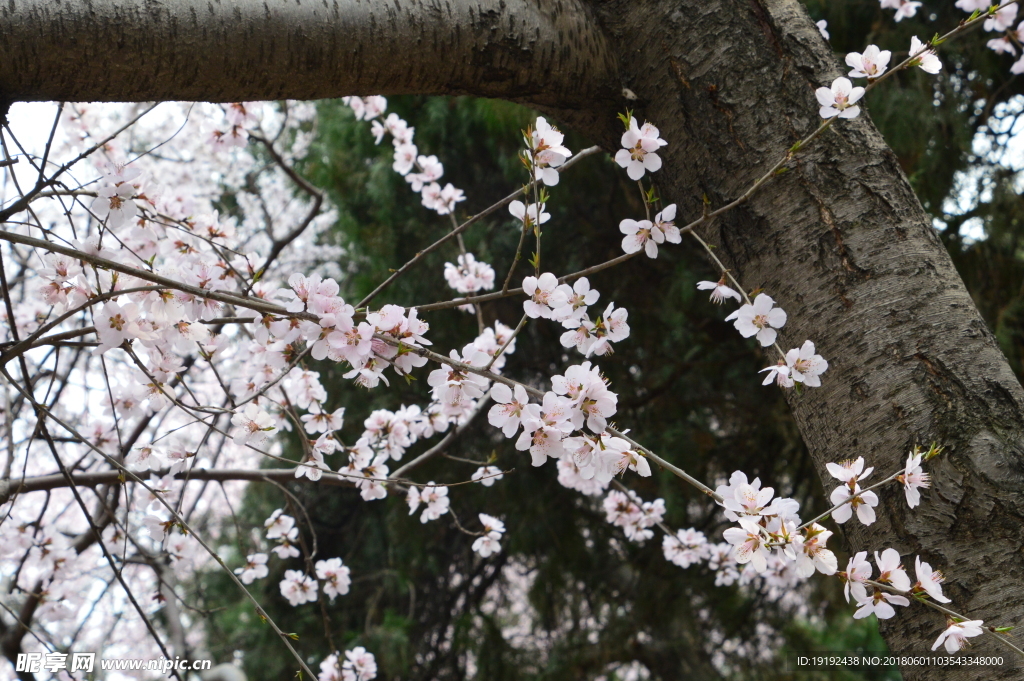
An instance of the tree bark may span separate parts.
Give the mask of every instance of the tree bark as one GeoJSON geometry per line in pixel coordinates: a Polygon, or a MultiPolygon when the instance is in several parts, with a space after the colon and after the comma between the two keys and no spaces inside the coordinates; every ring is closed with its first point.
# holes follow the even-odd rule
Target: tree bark
{"type": "MultiPolygon", "coordinates": [[[[895,485],[880,490],[878,521],[866,528],[854,520],[844,526],[851,551],[896,548],[910,568],[917,554],[945,573],[952,608],[993,625],[1020,625],[1024,614],[1024,393],[971,299],[894,156],[866,116],[839,123],[801,154],[790,170],[744,206],[723,216],[705,234],[719,246],[718,254],[748,288],[764,287],[790,315],[779,344],[789,349],[810,338],[831,363],[822,388],[789,393],[790,405],[827,490],[838,485],[823,465],[862,455],[884,476],[900,468],[913,444],[943,443],[948,452],[928,465],[933,484],[919,508],[908,512],[902,490],[895,485]]],[[[831,52],[797,0],[732,0],[634,3],[610,0],[599,13],[617,55],[630,55],[620,66],[625,84],[639,96],[644,115],[657,124],[667,140],[662,194],[679,203],[687,217],[699,217],[702,194],[716,207],[739,195],[796,142],[820,124],[813,90],[842,75],[831,52]]],[[[881,628],[892,652],[924,652],[945,625],[944,617],[917,605],[884,622],[881,628]]],[[[1020,669],[944,669],[904,668],[904,679],[1019,679],[1020,669]]],[[[1010,652],[993,640],[975,641],[978,655],[1010,652]]]]}
{"type": "MultiPolygon", "coordinates": [[[[658,126],[670,144],[663,151],[664,169],[655,176],[665,199],[679,203],[683,218],[698,217],[705,194],[716,208],[736,197],[820,121],[813,91],[841,74],[833,54],[797,0],[531,0],[423,2],[255,3],[184,0],[143,6],[107,0],[86,4],[14,0],[0,9],[0,92],[8,99],[116,100],[195,99],[216,101],[384,93],[468,93],[528,102],[555,114],[612,151],[622,130],[613,115],[627,107],[658,126]],[[624,85],[638,98],[628,101],[619,94],[624,85]]],[[[909,513],[899,487],[882,489],[877,523],[865,528],[854,521],[844,526],[851,551],[896,548],[910,565],[917,554],[945,573],[953,608],[990,625],[1021,625],[1024,614],[1024,393],[975,307],[894,156],[866,116],[839,123],[800,154],[789,170],[744,206],[720,218],[705,233],[747,288],[764,287],[790,314],[780,342],[788,349],[810,338],[831,363],[822,388],[788,393],[793,412],[827,489],[835,485],[823,464],[862,455],[883,475],[900,468],[913,444],[943,443],[948,452],[928,465],[933,481],[920,507],[909,513]]],[[[916,605],[881,625],[892,652],[924,652],[945,625],[941,615],[916,605]]],[[[905,679],[1018,679],[1019,670],[904,668],[905,679]]],[[[975,639],[977,654],[1008,652],[990,639],[975,639]]]]}
{"type": "Polygon", "coordinates": [[[231,102],[252,99],[312,99],[350,95],[421,93],[464,94],[521,99],[552,105],[590,102],[613,80],[614,62],[602,33],[594,30],[588,9],[578,0],[499,0],[168,0],[144,3],[133,0],[11,0],[0,7],[0,96],[9,101],[134,101],[193,100],[231,102]]]}

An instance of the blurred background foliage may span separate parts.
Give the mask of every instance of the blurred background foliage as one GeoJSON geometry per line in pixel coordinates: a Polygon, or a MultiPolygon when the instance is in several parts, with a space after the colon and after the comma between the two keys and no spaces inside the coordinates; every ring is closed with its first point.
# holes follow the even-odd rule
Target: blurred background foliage
{"type": "MultiPolygon", "coordinates": [[[[491,488],[468,485],[452,488],[452,511],[469,527],[480,510],[505,520],[507,530],[500,554],[483,560],[469,550],[473,539],[459,532],[448,515],[423,526],[399,496],[366,504],[351,490],[310,485],[252,485],[225,538],[239,540],[233,565],[253,548],[253,535],[235,536],[234,527],[258,527],[279,506],[304,523],[304,544],[320,559],[338,556],[353,570],[352,591],[335,602],[291,608],[277,587],[285,569],[302,569],[302,561],[271,558],[271,576],[253,585],[254,593],[316,665],[329,651],[363,645],[376,654],[382,679],[437,680],[680,679],[899,679],[896,670],[872,669],[848,675],[791,675],[780,662],[788,651],[885,651],[874,617],[854,622],[837,580],[813,579],[804,594],[806,609],[797,616],[756,590],[717,586],[707,567],[679,568],[663,559],[660,536],[637,546],[605,521],[599,498],[585,497],[558,484],[553,462],[536,469],[480,417],[448,450],[449,455],[515,470],[491,488]]],[[[739,468],[801,502],[804,517],[824,510],[822,490],[780,393],[750,380],[766,362],[759,349],[738,336],[694,283],[716,276],[701,254],[685,244],[590,277],[602,300],[627,306],[634,334],[599,363],[620,399],[616,420],[654,450],[704,480],[714,481],[739,468]]],[[[980,31],[946,48],[939,79],[912,70],[868,95],[867,110],[894,150],[985,317],[1020,376],[1024,356],[1024,275],[1020,246],[1022,232],[1015,131],[1022,83],[1008,71],[1013,58],[988,51],[980,31]]],[[[338,210],[338,223],[328,237],[346,248],[342,296],[357,301],[403,262],[451,228],[448,219],[431,215],[391,166],[391,144],[375,145],[367,123],[357,121],[341,102],[322,102],[315,141],[301,171],[327,192],[338,210]]],[[[445,179],[467,192],[457,217],[473,215],[523,184],[528,177],[516,154],[535,113],[511,103],[463,98],[397,97],[388,106],[414,126],[420,153],[436,154],[445,166],[445,179]]],[[[568,273],[621,254],[618,221],[644,212],[637,187],[603,154],[582,160],[551,192],[542,270],[568,273]]],[[[285,650],[223,575],[210,573],[192,585],[204,608],[211,652],[221,661],[242,650],[249,679],[291,679],[295,669],[285,650]]],[[[950,3],[928,2],[915,17],[898,23],[873,0],[807,1],[813,19],[826,19],[838,59],[871,43],[893,50],[893,64],[904,56],[911,37],[944,32],[966,15],[950,3]]],[[[349,387],[337,366],[316,365],[331,396],[330,408],[346,407],[343,441],[354,443],[371,411],[427,402],[426,369],[416,372],[417,380],[367,392],[349,387]]],[[[625,481],[645,499],[665,498],[671,528],[696,527],[717,542],[723,527],[715,506],[670,475],[657,473],[649,479],[629,475],[625,481]]],[[[538,386],[580,357],[561,351],[555,324],[529,323],[505,371],[538,386]]],[[[451,297],[441,271],[458,254],[454,243],[430,256],[375,303],[420,304],[451,297]]],[[[511,216],[501,210],[466,232],[466,248],[495,267],[500,287],[520,233],[511,216]]],[[[460,348],[477,334],[475,317],[453,310],[427,315],[437,350],[460,348]]],[[[477,466],[440,457],[414,472],[416,481],[467,481],[477,466]]],[[[514,326],[522,314],[518,299],[485,304],[484,319],[514,326]]],[[[590,144],[569,132],[566,144],[575,151],[590,144]]],[[[415,444],[406,460],[427,449],[436,439],[415,444]]]]}

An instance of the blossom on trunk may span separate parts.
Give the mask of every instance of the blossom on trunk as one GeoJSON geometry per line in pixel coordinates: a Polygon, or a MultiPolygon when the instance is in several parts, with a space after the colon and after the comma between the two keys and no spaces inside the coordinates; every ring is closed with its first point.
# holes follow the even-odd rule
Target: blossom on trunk
{"type": "Polygon", "coordinates": [[[756,296],[752,304],[745,304],[724,319],[727,321],[734,321],[734,325],[744,338],[755,336],[763,348],[772,345],[777,337],[777,329],[783,327],[788,319],[784,310],[775,306],[775,302],[768,294],[761,293],[756,296]]]}
{"type": "Polygon", "coordinates": [[[859,485],[854,484],[852,488],[846,485],[835,488],[830,496],[830,500],[833,505],[844,504],[833,511],[832,516],[835,521],[840,524],[844,523],[850,519],[855,511],[860,522],[865,525],[871,525],[876,519],[874,508],[879,502],[877,495],[871,491],[862,492],[859,485]]]}
{"type": "Polygon", "coordinates": [[[933,645],[931,650],[935,650],[944,643],[946,651],[953,655],[965,647],[968,643],[966,639],[978,636],[983,633],[983,620],[969,620],[960,622],[951,622],[946,630],[941,633],[933,645]]]}
{"type": "Polygon", "coordinates": [[[681,232],[674,222],[676,217],[677,209],[676,204],[671,204],[655,215],[654,227],[663,232],[665,237],[666,242],[676,244],[681,243],[681,232]]]}
{"type": "Polygon", "coordinates": [[[794,382],[790,374],[790,367],[786,365],[783,361],[759,371],[759,373],[768,372],[761,385],[767,386],[774,381],[781,387],[790,388],[794,386],[794,382]]]}
{"type": "Polygon", "coordinates": [[[859,457],[854,460],[846,460],[837,464],[830,462],[826,464],[826,468],[833,477],[849,485],[862,481],[868,477],[873,471],[873,467],[864,468],[865,462],[864,457],[859,457]]]}
{"type": "Polygon", "coordinates": [[[876,581],[883,583],[889,584],[894,588],[901,591],[909,591],[911,587],[910,579],[903,568],[899,554],[895,549],[890,548],[885,550],[880,554],[875,552],[875,561],[879,570],[879,575],[876,581]]]}
{"type": "Polygon", "coordinates": [[[885,592],[875,588],[871,595],[865,594],[863,598],[857,598],[858,608],[852,616],[856,619],[864,618],[874,613],[879,619],[890,619],[896,614],[892,605],[909,606],[910,601],[905,597],[885,592]]]}
{"type": "Polygon", "coordinates": [[[800,550],[796,559],[796,571],[803,577],[809,577],[816,569],[823,574],[830,575],[836,572],[838,565],[837,560],[833,552],[825,547],[827,540],[833,533],[816,523],[808,528],[802,538],[796,543],[800,550]]]}
{"type": "Polygon", "coordinates": [[[828,369],[828,363],[822,356],[815,353],[815,345],[808,339],[799,349],[790,349],[786,355],[786,362],[790,370],[790,376],[794,381],[801,382],[808,387],[820,387],[821,383],[819,376],[828,369]]]}
{"type": "Polygon", "coordinates": [[[915,508],[920,502],[920,495],[919,488],[928,488],[930,484],[929,474],[923,472],[921,467],[922,453],[913,451],[908,454],[904,472],[896,477],[897,481],[904,485],[905,494],[909,508],[915,508]]]}
{"type": "Polygon", "coordinates": [[[724,275],[718,282],[704,281],[697,282],[697,288],[700,290],[711,290],[710,299],[713,304],[723,304],[727,298],[733,298],[738,301],[742,300],[741,295],[726,284],[724,275]]]}
{"type": "Polygon", "coordinates": [[[845,572],[840,572],[839,576],[844,582],[844,594],[848,603],[852,594],[854,598],[858,602],[866,598],[866,589],[864,581],[870,579],[873,571],[871,564],[866,558],[867,552],[862,550],[850,558],[845,572]]]}
{"type": "Polygon", "coordinates": [[[825,87],[818,88],[815,93],[821,107],[819,112],[821,117],[826,119],[838,116],[839,118],[851,119],[859,116],[860,108],[855,104],[865,95],[865,87],[854,87],[846,77],[840,77],[833,81],[831,88],[825,87]]]}
{"type": "Polygon", "coordinates": [[[925,592],[932,598],[941,603],[949,603],[950,599],[946,598],[942,593],[941,584],[944,580],[943,574],[939,571],[933,571],[931,567],[927,562],[923,562],[918,555],[915,560],[915,571],[918,581],[914,586],[919,588],[925,592]]]}

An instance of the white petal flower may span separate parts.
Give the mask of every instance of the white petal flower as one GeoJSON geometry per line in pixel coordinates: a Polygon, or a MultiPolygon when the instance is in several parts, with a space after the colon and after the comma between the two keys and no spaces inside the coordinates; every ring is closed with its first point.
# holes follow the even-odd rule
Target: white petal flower
{"type": "Polygon", "coordinates": [[[932,74],[936,74],[941,70],[942,66],[941,62],[935,53],[933,48],[923,43],[914,35],[911,40],[909,55],[918,55],[908,64],[911,66],[918,66],[924,71],[932,74]]]}
{"type": "Polygon", "coordinates": [[[920,502],[920,493],[918,488],[928,488],[930,484],[929,474],[923,472],[920,464],[922,459],[922,454],[913,450],[908,455],[904,472],[897,476],[897,481],[903,484],[907,501],[910,508],[916,507],[920,502]]]}
{"type": "Polygon", "coordinates": [[[915,572],[918,579],[918,583],[923,590],[936,601],[943,603],[949,603],[950,599],[946,598],[942,593],[941,584],[944,580],[943,574],[939,571],[933,571],[931,567],[928,563],[921,561],[920,556],[917,556],[915,562],[915,572]]]}
{"type": "Polygon", "coordinates": [[[767,367],[759,371],[759,373],[768,372],[762,383],[765,387],[774,381],[781,387],[789,388],[794,386],[794,382],[790,374],[790,368],[782,362],[775,365],[767,367]]]}
{"type": "Polygon", "coordinates": [[[627,170],[627,175],[633,180],[638,181],[644,176],[645,172],[655,172],[661,168],[662,162],[659,156],[655,152],[668,143],[659,137],[659,130],[648,122],[639,128],[635,118],[630,118],[629,128],[623,135],[621,139],[622,148],[616,153],[615,158],[616,163],[627,170]]]}
{"type": "Polygon", "coordinates": [[[877,519],[874,509],[878,504],[877,495],[871,491],[861,492],[860,485],[854,485],[853,489],[845,485],[833,490],[830,499],[833,505],[843,504],[832,513],[833,520],[841,525],[851,518],[855,510],[861,524],[870,525],[877,519]]]}
{"type": "Polygon", "coordinates": [[[293,607],[308,602],[316,602],[318,586],[317,581],[297,570],[287,570],[280,584],[281,593],[293,607]]]}
{"type": "Polygon", "coordinates": [[[875,561],[879,570],[879,576],[876,581],[889,584],[901,591],[909,591],[911,587],[910,579],[903,568],[899,554],[895,549],[890,548],[885,550],[880,554],[875,551],[875,561]]]}
{"type": "Polygon", "coordinates": [[[895,615],[895,610],[891,605],[909,606],[910,602],[906,597],[892,594],[875,589],[872,594],[857,599],[859,607],[853,616],[857,620],[874,613],[879,619],[889,619],[895,615]]]}
{"type": "Polygon", "coordinates": [[[861,87],[853,87],[852,83],[845,77],[841,77],[834,80],[831,88],[821,87],[816,90],[816,98],[821,106],[820,113],[822,118],[831,118],[836,116],[848,119],[857,117],[861,109],[855,104],[865,95],[865,89],[861,87]]]}
{"type": "Polygon", "coordinates": [[[1003,32],[1010,30],[1017,16],[1018,8],[1016,4],[1008,4],[1004,1],[1001,8],[987,18],[984,23],[984,30],[1003,32]]]}
{"type": "Polygon", "coordinates": [[[503,478],[503,474],[501,470],[494,466],[484,466],[479,468],[472,474],[471,479],[487,487],[493,486],[495,482],[503,478]]]}
{"type": "Polygon", "coordinates": [[[808,339],[799,349],[790,349],[786,355],[786,362],[790,370],[790,376],[794,381],[801,382],[810,387],[820,387],[821,383],[819,376],[828,369],[828,362],[821,355],[815,354],[815,345],[808,339]]]}
{"type": "Polygon", "coordinates": [[[698,290],[711,290],[710,299],[712,303],[717,304],[724,303],[726,299],[733,298],[738,301],[742,300],[740,294],[730,287],[726,285],[724,277],[717,282],[705,281],[701,281],[697,283],[698,290]]]}
{"type": "Polygon", "coordinates": [[[725,321],[734,321],[734,325],[744,338],[748,338],[755,335],[762,346],[766,347],[771,345],[775,342],[777,335],[776,329],[783,327],[788,319],[785,311],[780,308],[775,307],[775,302],[769,295],[761,293],[755,298],[752,304],[745,304],[728,316],[725,321]]]}
{"type": "Polygon", "coordinates": [[[951,654],[955,654],[967,645],[967,638],[979,636],[983,633],[983,620],[971,620],[960,622],[951,622],[947,629],[943,631],[932,646],[932,650],[934,650],[944,643],[947,651],[951,654]]]}
{"type": "Polygon", "coordinates": [[[862,550],[849,559],[846,571],[840,574],[845,583],[844,590],[845,599],[850,602],[851,593],[858,602],[866,599],[866,588],[863,581],[870,579],[873,571],[871,564],[866,558],[867,553],[862,550]]]}
{"type": "Polygon", "coordinates": [[[639,252],[642,248],[650,259],[656,258],[658,253],[658,244],[665,242],[665,236],[661,229],[648,220],[639,220],[625,219],[620,222],[620,230],[625,236],[622,242],[622,247],[625,252],[630,254],[639,252]]]}
{"type": "Polygon", "coordinates": [[[846,57],[846,62],[852,69],[848,75],[852,78],[877,78],[885,72],[891,57],[891,51],[882,51],[875,45],[870,45],[861,53],[849,53],[846,57]]]}

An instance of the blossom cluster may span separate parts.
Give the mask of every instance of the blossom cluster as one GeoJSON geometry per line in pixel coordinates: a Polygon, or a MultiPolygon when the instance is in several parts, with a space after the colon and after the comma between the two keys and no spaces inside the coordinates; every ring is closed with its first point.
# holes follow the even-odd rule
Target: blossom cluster
{"type": "Polygon", "coordinates": [[[622,528],[628,539],[638,543],[642,543],[654,535],[652,528],[662,521],[666,510],[664,500],[659,498],[652,502],[644,502],[633,491],[625,492],[614,490],[608,493],[603,502],[607,522],[615,526],[622,528]]]}
{"type": "Polygon", "coordinates": [[[660,526],[664,531],[662,550],[665,559],[683,568],[704,564],[714,573],[716,586],[738,586],[755,588],[775,602],[789,597],[806,576],[798,573],[792,560],[773,554],[767,555],[764,570],[754,561],[737,561],[737,546],[728,542],[710,543],[704,533],[694,528],[680,529],[673,533],[663,525],[665,506],[662,498],[646,503],[634,491],[622,492],[613,489],[606,495],[603,504],[607,522],[622,528],[628,540],[637,543],[642,543],[653,536],[653,527],[660,526]]]}
{"type": "MultiPolygon", "coordinates": [[[[101,539],[83,550],[73,538],[91,530],[68,489],[55,490],[42,505],[37,494],[0,502],[0,571],[11,579],[11,604],[45,586],[45,600],[28,625],[44,636],[24,642],[30,648],[73,638],[84,647],[153,657],[159,650],[147,637],[139,637],[139,617],[126,615],[111,591],[94,588],[114,570],[138,599],[147,618],[166,606],[166,580],[157,573],[169,565],[182,585],[190,575],[216,564],[181,516],[223,518],[241,497],[241,483],[226,481],[223,496],[205,493],[174,475],[213,467],[259,468],[257,448],[277,448],[270,436],[284,426],[269,397],[237,397],[255,377],[244,368],[252,337],[237,324],[213,321],[219,317],[248,314],[211,297],[250,296],[256,300],[289,271],[333,271],[338,249],[328,244],[310,248],[335,218],[329,203],[315,207],[285,170],[307,152],[316,111],[312,104],[285,102],[273,104],[64,105],[49,148],[54,169],[75,158],[74,173],[59,176],[52,196],[36,196],[27,221],[5,224],[5,230],[31,237],[42,235],[65,254],[41,247],[11,250],[5,240],[3,258],[25,271],[12,298],[13,317],[3,313],[0,341],[67,333],[81,346],[72,354],[27,350],[22,356],[29,381],[49,375],[60,400],[50,406],[58,456],[69,469],[88,474],[106,474],[123,461],[124,491],[107,518],[94,517],[101,539]],[[237,192],[230,216],[216,211],[223,192],[237,192]],[[273,140],[277,162],[267,163],[264,140],[273,140]],[[141,117],[124,135],[110,135],[135,117],[141,117]],[[173,137],[173,153],[151,153],[173,137]],[[176,284],[154,285],[154,276],[176,284]],[[247,184],[258,192],[236,191],[247,184]]],[[[30,456],[16,434],[6,462],[28,477],[53,474],[53,458],[30,456]]],[[[239,548],[245,562],[237,574],[244,584],[267,576],[267,550],[239,548]]],[[[280,403],[285,386],[299,390],[299,379],[284,362],[273,373],[280,403]]],[[[290,554],[295,547],[285,527],[275,549],[290,554]]],[[[188,634],[189,646],[202,644],[203,626],[197,622],[188,634]]],[[[6,175],[3,205],[8,206],[14,186],[6,175]]],[[[25,417],[6,411],[17,434],[25,417]]],[[[17,386],[4,382],[7,405],[17,386]]],[[[267,363],[253,363],[254,373],[267,363]]]]}
{"type": "MultiPolygon", "coordinates": [[[[758,293],[752,302],[746,303],[726,317],[726,321],[733,321],[734,326],[744,338],[755,337],[763,348],[775,344],[778,337],[778,330],[786,324],[788,317],[785,311],[776,305],[774,299],[764,293],[758,293]]],[[[762,385],[768,385],[774,382],[782,387],[791,388],[797,383],[810,387],[821,387],[820,375],[828,369],[828,362],[817,353],[813,342],[807,339],[801,347],[789,350],[776,364],[763,369],[761,373],[768,372],[762,385]]],[[[724,275],[718,282],[704,281],[697,283],[698,290],[711,290],[710,298],[713,303],[719,304],[730,298],[742,301],[740,293],[728,286],[724,275]]]]}
{"type": "MultiPolygon", "coordinates": [[[[859,86],[855,87],[847,77],[841,77],[834,80],[831,86],[818,88],[815,93],[820,107],[820,116],[825,119],[836,117],[849,119],[857,117],[861,111],[858,103],[866,92],[866,88],[859,86]]],[[[851,67],[849,78],[866,78],[870,82],[882,76],[888,68],[891,52],[880,50],[876,45],[869,45],[863,53],[849,53],[846,58],[847,65],[851,67]]],[[[913,35],[909,52],[911,59],[906,67],[917,66],[927,73],[936,74],[940,71],[942,65],[931,45],[922,42],[913,35]]],[[[921,3],[904,0],[882,0],[884,7],[886,2],[893,2],[899,7],[911,9],[910,13],[904,16],[913,16],[914,10],[921,3]]],[[[898,12],[897,21],[901,17],[898,12]]]]}
{"type": "Polygon", "coordinates": [[[371,129],[378,145],[386,134],[391,134],[394,150],[393,169],[404,177],[414,191],[420,193],[422,204],[440,215],[447,215],[453,212],[457,203],[465,200],[464,193],[449,182],[442,188],[438,182],[444,174],[443,164],[433,155],[420,155],[413,141],[415,129],[393,111],[383,118],[387,105],[387,99],[381,96],[364,97],[345,97],[341,100],[351,108],[357,120],[371,121],[371,129]]]}
{"type": "MultiPolygon", "coordinates": [[[[407,378],[426,363],[429,326],[414,309],[391,305],[357,310],[341,296],[340,273],[290,265],[276,268],[265,247],[288,256],[279,231],[252,216],[278,214],[296,222],[291,192],[274,183],[261,210],[240,190],[238,217],[222,218],[207,201],[199,211],[185,190],[167,192],[150,179],[158,174],[111,160],[101,165],[87,214],[90,229],[68,237],[80,257],[40,251],[39,302],[19,302],[12,323],[23,337],[44,328],[53,313],[80,314],[97,338],[92,357],[104,366],[102,392],[91,387],[97,374],[81,373],[89,444],[95,451],[66,458],[88,472],[105,455],[123,455],[127,470],[151,474],[146,491],[131,498],[123,517],[101,531],[105,545],[126,545],[126,527],[140,528],[143,547],[164,551],[176,568],[194,561],[195,543],[166,499],[187,494],[176,473],[210,465],[198,452],[219,436],[225,459],[252,466],[278,446],[272,434],[297,429],[302,452],[293,475],[315,482],[326,476],[350,481],[365,501],[383,499],[392,489],[406,487],[409,512],[425,524],[453,512],[448,483],[416,484],[394,479],[390,469],[415,443],[467,422],[491,399],[487,420],[539,467],[554,457],[560,484],[597,497],[626,469],[650,477],[649,452],[613,427],[619,399],[598,367],[586,360],[550,377],[551,390],[541,392],[502,377],[505,360],[515,349],[515,331],[497,321],[428,374],[430,402],[370,413],[354,442],[342,438],[346,410],[329,408],[329,394],[304,359],[346,363],[345,377],[361,388],[374,388],[391,375],[407,378]],[[121,423],[147,424],[154,414],[162,432],[120,449],[121,423]],[[175,433],[197,422],[210,426],[202,439],[175,433]],[[152,284],[154,275],[179,282],[177,287],[152,284]],[[128,370],[107,373],[106,362],[128,370]]],[[[667,531],[663,499],[645,502],[635,492],[612,490],[603,499],[604,516],[633,542],[644,543],[661,527],[665,559],[684,568],[706,562],[720,585],[761,581],[781,593],[816,572],[836,574],[836,556],[825,546],[832,533],[816,522],[800,525],[799,504],[737,471],[716,491],[731,525],[716,544],[695,528],[667,531]]],[[[547,319],[562,325],[561,344],[590,358],[607,355],[630,334],[627,311],[610,302],[597,317],[589,312],[601,297],[585,277],[562,281],[536,264],[534,274],[523,279],[524,319],[547,319]]],[[[75,533],[42,531],[38,520],[14,511],[0,543],[0,560],[18,564],[22,592],[49,579],[36,619],[48,624],[71,620],[85,598],[74,590],[84,566],[98,556],[77,557],[67,538],[75,533]]],[[[450,184],[440,187],[444,169],[437,157],[420,155],[408,123],[387,109],[383,96],[345,99],[357,119],[369,121],[378,144],[387,133],[394,137],[394,170],[403,175],[428,209],[449,216],[465,196],[450,184]]],[[[774,344],[788,317],[767,293],[748,298],[729,286],[722,280],[697,284],[717,303],[731,298],[743,304],[725,319],[765,348],[774,344]]],[[[244,585],[269,577],[269,552],[284,560],[303,555],[296,519],[278,509],[265,522],[265,535],[234,572],[244,585]]],[[[316,561],[313,572],[285,569],[279,592],[294,606],[348,593],[352,577],[340,558],[316,561]]],[[[832,492],[833,520],[873,522],[877,496],[860,485],[873,471],[860,459],[827,466],[842,485],[832,492]]],[[[267,140],[257,105],[230,104],[204,140],[208,153],[241,155],[253,140],[267,140]]],[[[554,186],[571,154],[561,132],[540,117],[527,133],[525,158],[534,183],[554,186]]],[[[681,242],[674,203],[650,217],[651,192],[645,192],[646,220],[622,220],[623,251],[657,258],[660,244],[681,242]]],[[[664,142],[657,128],[630,117],[615,160],[634,181],[659,170],[664,142]]],[[[861,552],[841,576],[858,605],[856,617],[887,615],[908,598],[867,584],[874,570],[861,552]]],[[[818,386],[828,365],[809,340],[769,368],[765,384],[818,386]]],[[[942,602],[941,577],[917,557],[917,584],[910,585],[894,549],[877,554],[878,584],[942,602]]],[[[444,279],[460,294],[494,288],[495,270],[465,251],[445,266],[444,279]]],[[[358,648],[323,660],[320,678],[364,681],[377,676],[374,655],[358,648]]],[[[823,117],[856,117],[864,91],[844,78],[818,92],[823,117]]],[[[853,78],[877,79],[886,72],[891,55],[871,46],[846,58],[853,78]]],[[[478,512],[480,527],[471,549],[485,559],[499,552],[506,525],[498,518],[478,512]]],[[[912,453],[898,476],[912,509],[928,484],[920,453],[912,453]]],[[[537,192],[533,204],[512,201],[509,211],[540,239],[547,195],[537,192]]],[[[933,73],[941,67],[933,49],[913,38],[911,64],[933,73]]],[[[954,622],[935,645],[960,646],[982,623],[954,622]]],[[[482,465],[470,479],[490,487],[504,475],[496,466],[482,465]]],[[[1007,30],[1014,17],[994,11],[992,30],[1007,30]]],[[[300,150],[303,130],[284,127],[279,131],[300,150]]]]}
{"type": "MultiPolygon", "coordinates": [[[[394,149],[393,170],[405,178],[412,190],[420,194],[423,206],[434,211],[439,215],[452,215],[457,204],[465,200],[464,192],[447,182],[443,188],[438,182],[444,174],[444,166],[435,155],[422,155],[413,141],[415,129],[394,112],[384,115],[387,109],[387,99],[381,96],[362,97],[341,98],[352,110],[357,120],[369,120],[376,144],[380,144],[386,135],[391,135],[394,149]]],[[[494,287],[494,269],[487,263],[477,260],[472,253],[464,252],[457,258],[457,264],[446,263],[444,273],[446,283],[460,293],[472,293],[494,287]]],[[[537,163],[553,173],[553,184],[557,183],[558,173],[552,169],[566,160],[558,152],[558,148],[544,147],[537,155],[546,161],[537,163]]],[[[546,141],[542,138],[536,143],[542,147],[546,141]]],[[[471,306],[464,306],[465,311],[471,311],[471,306]]],[[[554,132],[561,141],[560,133],[554,132]]]]}
{"type": "MultiPolygon", "coordinates": [[[[351,583],[349,567],[343,565],[341,558],[318,560],[314,565],[316,579],[299,570],[286,570],[279,586],[281,594],[294,606],[317,601],[319,585],[323,581],[323,592],[333,601],[336,596],[347,594],[351,583]]],[[[264,522],[266,539],[276,541],[277,545],[271,549],[279,558],[286,559],[300,556],[299,543],[299,530],[293,517],[283,513],[283,509],[276,509],[264,522]]],[[[244,584],[251,584],[255,580],[267,577],[269,573],[267,553],[258,552],[247,556],[245,565],[233,571],[244,584]]]]}

